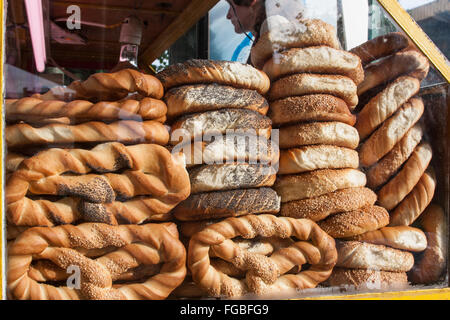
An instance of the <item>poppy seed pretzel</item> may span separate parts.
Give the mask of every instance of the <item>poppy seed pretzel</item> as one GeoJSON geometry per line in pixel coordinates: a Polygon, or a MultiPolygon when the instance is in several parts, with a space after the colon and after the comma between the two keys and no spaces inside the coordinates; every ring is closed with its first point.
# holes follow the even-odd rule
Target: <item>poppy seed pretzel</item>
{"type": "Polygon", "coordinates": [[[126,100],[114,102],[102,102],[94,103],[84,100],[77,100],[68,102],[53,100],[43,100],[31,97],[27,97],[17,100],[11,99],[7,99],[5,104],[6,118],[7,122],[22,121],[29,123],[43,123],[46,119],[51,118],[69,117],[71,121],[76,123],[97,120],[105,121],[132,120],[140,121],[145,120],[155,120],[164,122],[167,111],[167,106],[162,100],[158,100],[151,98],[144,98],[140,101],[136,100],[126,100]]]}
{"type": "Polygon", "coordinates": [[[337,254],[334,240],[310,220],[289,218],[263,214],[263,215],[250,215],[237,218],[230,218],[207,227],[192,237],[189,244],[188,257],[188,266],[191,272],[194,282],[212,296],[241,296],[248,293],[254,293],[258,295],[280,293],[295,289],[312,288],[328,278],[337,260],[337,254]],[[269,257],[243,250],[231,239],[239,236],[248,239],[258,236],[287,238],[294,237],[298,239],[293,245],[277,250],[269,257]],[[211,251],[225,261],[230,262],[239,269],[247,271],[245,279],[240,280],[229,276],[216,270],[211,264],[209,253],[211,251]],[[296,266],[300,266],[306,263],[312,264],[310,268],[297,274],[284,274],[296,266]]]}
{"type": "Polygon", "coordinates": [[[121,99],[125,97],[130,93],[138,93],[146,97],[151,97],[157,99],[162,99],[164,92],[163,87],[160,81],[154,76],[142,73],[138,71],[130,69],[124,69],[114,73],[98,73],[91,75],[86,81],[73,81],[67,88],[63,87],[56,87],[44,94],[38,97],[44,100],[64,100],[69,96],[79,99],[94,99],[100,101],[112,101],[121,99]]]}
{"type": "Polygon", "coordinates": [[[77,299],[164,299],[184,280],[186,273],[186,250],[178,238],[176,227],[168,225],[147,224],[142,226],[129,225],[125,226],[110,226],[105,224],[87,223],[76,226],[69,225],[47,228],[39,227],[30,229],[17,238],[8,248],[8,276],[7,281],[8,289],[12,297],[16,299],[46,300],[77,299]],[[64,286],[57,287],[38,282],[30,277],[28,273],[32,262],[41,259],[49,260],[60,268],[67,270],[71,266],[78,267],[80,271],[80,289],[74,289],[64,286]],[[120,279],[121,275],[138,266],[155,265],[162,263],[160,273],[149,277],[144,282],[125,284],[112,284],[115,280],[120,279]],[[118,248],[95,259],[89,258],[75,249],[79,248],[90,249],[100,249],[112,246],[118,248]]]}
{"type": "MultiPolygon", "coordinates": [[[[8,219],[15,224],[24,225],[49,225],[50,221],[65,223],[73,222],[77,217],[76,211],[80,207],[76,200],[65,199],[54,202],[26,198],[27,193],[35,191],[41,194],[50,194],[62,196],[75,196],[87,201],[81,208],[85,211],[91,211],[95,217],[96,210],[103,210],[97,205],[104,203],[109,206],[109,212],[120,214],[128,210],[133,211],[132,206],[138,209],[141,219],[146,216],[141,213],[149,207],[149,213],[165,214],[181,201],[187,198],[190,192],[190,186],[189,177],[184,164],[184,156],[180,153],[172,155],[168,150],[159,145],[147,144],[128,146],[114,142],[99,145],[90,150],[78,149],[49,149],[23,161],[17,170],[9,177],[5,189],[8,219]],[[154,199],[153,203],[145,202],[139,203],[143,198],[131,199],[132,203],[128,203],[128,208],[120,207],[120,203],[114,202],[117,194],[127,200],[137,195],[150,196],[154,199]],[[110,173],[122,169],[127,169],[123,175],[110,173]],[[80,175],[64,175],[65,173],[78,174],[80,175]],[[93,171],[102,174],[88,174],[93,171]]],[[[124,218],[135,223],[137,219],[131,217],[127,219],[127,213],[124,218]]]]}

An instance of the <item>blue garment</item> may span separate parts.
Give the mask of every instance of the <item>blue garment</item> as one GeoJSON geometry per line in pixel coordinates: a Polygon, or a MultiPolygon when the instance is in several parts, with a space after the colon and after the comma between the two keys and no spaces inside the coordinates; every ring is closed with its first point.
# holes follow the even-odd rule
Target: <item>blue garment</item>
{"type": "MultiPolygon", "coordinates": [[[[242,42],[238,45],[234,52],[232,56],[231,61],[238,61],[244,63],[246,63],[250,54],[250,50],[252,45],[252,43],[249,37],[245,37],[242,42]]],[[[249,35],[252,39],[254,39],[253,35],[250,32],[249,35]]]]}

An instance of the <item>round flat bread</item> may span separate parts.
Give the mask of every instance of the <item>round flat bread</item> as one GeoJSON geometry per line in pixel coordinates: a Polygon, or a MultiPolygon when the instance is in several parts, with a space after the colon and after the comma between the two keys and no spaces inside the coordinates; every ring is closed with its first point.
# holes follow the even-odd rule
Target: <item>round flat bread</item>
{"type": "Polygon", "coordinates": [[[281,202],[286,202],[316,197],[339,190],[348,188],[363,187],[366,185],[366,177],[364,173],[358,170],[352,169],[340,169],[336,170],[328,169],[322,169],[295,175],[284,175],[278,176],[276,181],[273,187],[281,197],[281,202]]]}
{"type": "Polygon", "coordinates": [[[164,100],[167,105],[167,114],[168,118],[173,119],[182,115],[228,108],[236,109],[236,108],[253,110],[263,115],[267,113],[269,106],[267,100],[255,90],[244,89],[240,89],[230,86],[215,84],[198,84],[194,85],[186,85],[175,87],[167,91],[164,96],[164,100]]]}
{"type": "Polygon", "coordinates": [[[359,136],[357,130],[353,127],[344,123],[338,122],[312,122],[310,123],[302,123],[280,128],[279,135],[279,145],[281,149],[285,149],[310,145],[330,145],[352,149],[356,149],[359,143],[359,136]]]}
{"type": "Polygon", "coordinates": [[[277,214],[280,209],[280,198],[272,188],[259,188],[257,189],[246,189],[226,191],[222,191],[203,193],[192,195],[187,199],[180,203],[173,211],[174,216],[179,220],[183,221],[204,220],[228,217],[233,217],[252,214],[277,214]]]}
{"type": "Polygon", "coordinates": [[[298,48],[290,49],[274,55],[270,60],[265,63],[263,70],[269,77],[273,81],[277,79],[291,74],[302,73],[328,74],[345,76],[351,79],[357,85],[363,81],[364,77],[364,72],[359,57],[347,51],[336,49],[326,46],[314,46],[316,47],[298,48]]]}
{"type": "Polygon", "coordinates": [[[238,88],[255,90],[262,94],[266,94],[270,86],[270,81],[267,75],[263,72],[247,64],[243,64],[238,62],[226,61],[220,61],[192,59],[185,62],[172,65],[166,68],[156,75],[163,85],[166,91],[173,87],[189,84],[208,83],[215,83],[232,86],[238,88]]]}
{"type": "Polygon", "coordinates": [[[277,127],[301,122],[316,121],[338,121],[353,126],[356,121],[356,117],[350,113],[348,106],[342,99],[330,95],[322,94],[313,94],[309,95],[289,97],[271,102],[268,115],[272,120],[274,127],[277,127]]]}
{"type": "Polygon", "coordinates": [[[280,150],[280,158],[278,175],[293,174],[322,169],[335,169],[352,168],[356,169],[359,165],[358,152],[352,149],[326,145],[314,145],[289,149],[285,150],[280,150]]]}
{"type": "Polygon", "coordinates": [[[298,96],[314,94],[327,94],[335,96],[345,101],[351,111],[354,109],[358,103],[357,86],[350,78],[344,76],[334,75],[304,74],[297,74],[284,77],[274,82],[269,92],[269,100],[272,101],[292,96],[298,96]]]}

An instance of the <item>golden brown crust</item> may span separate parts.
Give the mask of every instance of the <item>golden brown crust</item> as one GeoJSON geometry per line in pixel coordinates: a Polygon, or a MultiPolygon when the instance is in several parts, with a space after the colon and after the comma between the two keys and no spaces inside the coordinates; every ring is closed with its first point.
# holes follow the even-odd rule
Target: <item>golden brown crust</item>
{"type": "Polygon", "coordinates": [[[273,58],[267,61],[264,65],[263,69],[272,81],[290,74],[303,73],[329,74],[345,76],[351,79],[357,85],[363,81],[364,77],[364,72],[360,60],[358,56],[346,51],[332,48],[327,46],[315,46],[304,48],[294,48],[275,54],[273,58]]]}
{"type": "Polygon", "coordinates": [[[322,169],[358,168],[359,164],[358,152],[352,149],[326,145],[312,145],[284,150],[280,150],[280,158],[278,175],[293,174],[322,169]]]}
{"type": "Polygon", "coordinates": [[[364,187],[366,184],[366,177],[364,173],[358,170],[352,169],[322,169],[295,175],[284,175],[278,176],[273,187],[276,192],[281,196],[281,203],[315,197],[343,189],[355,187],[364,187]]]}
{"type": "Polygon", "coordinates": [[[414,151],[411,156],[396,176],[393,178],[377,192],[379,204],[389,210],[391,210],[397,206],[412,190],[417,184],[430,163],[432,156],[432,151],[431,147],[428,143],[422,142],[414,151]]]}
{"type": "Polygon", "coordinates": [[[231,217],[252,214],[277,214],[280,209],[280,198],[272,188],[259,188],[257,189],[247,189],[211,192],[192,195],[174,208],[173,213],[176,218],[182,221],[202,220],[207,219],[213,219],[225,217],[231,217]]]}
{"type": "Polygon", "coordinates": [[[356,236],[367,232],[376,230],[389,224],[389,213],[384,208],[377,206],[367,206],[356,210],[341,213],[333,215],[318,223],[319,226],[333,238],[342,238],[356,236]]]}
{"type": "Polygon", "coordinates": [[[124,98],[130,93],[136,92],[145,97],[151,97],[157,99],[161,99],[164,94],[164,90],[160,81],[152,75],[144,74],[132,69],[124,69],[114,73],[98,73],[91,75],[86,81],[73,81],[67,88],[59,87],[52,88],[49,92],[38,97],[44,100],[65,100],[69,97],[69,100],[80,99],[93,99],[97,101],[112,101],[124,98]]]}
{"type": "Polygon", "coordinates": [[[424,111],[424,105],[421,99],[412,98],[409,102],[405,103],[393,116],[383,123],[381,127],[376,130],[362,145],[360,149],[360,164],[366,167],[373,165],[394,148],[394,147],[419,120],[424,111]]]}
{"type": "Polygon", "coordinates": [[[338,121],[353,126],[356,121],[356,117],[350,113],[348,106],[343,100],[331,95],[321,94],[312,94],[303,96],[289,97],[271,102],[269,112],[269,116],[272,120],[274,126],[279,126],[301,122],[314,121],[338,121]]]}
{"type": "Polygon", "coordinates": [[[385,289],[406,288],[408,285],[407,273],[403,272],[394,272],[371,270],[341,268],[335,267],[327,282],[328,286],[346,286],[355,287],[359,290],[370,289],[385,289]]]}
{"type": "Polygon", "coordinates": [[[48,118],[58,118],[65,117],[69,118],[70,123],[78,123],[90,121],[103,121],[134,120],[138,121],[147,120],[164,120],[167,112],[167,106],[163,101],[151,98],[144,98],[140,101],[134,100],[127,100],[115,102],[102,102],[94,103],[83,100],[78,100],[67,102],[52,100],[44,100],[28,97],[17,100],[6,100],[6,122],[12,122],[23,121],[29,123],[38,124],[45,123],[48,118]]]}
{"type": "Polygon", "coordinates": [[[363,82],[358,85],[358,96],[360,96],[369,90],[398,77],[407,75],[418,78],[419,80],[423,80],[428,73],[429,67],[428,59],[422,54],[415,50],[408,50],[406,51],[398,52],[377,62],[372,63],[365,68],[365,78],[363,82]]]}
{"type": "Polygon", "coordinates": [[[378,58],[386,57],[408,47],[409,43],[408,38],[403,34],[399,32],[392,32],[387,34],[379,36],[360,45],[350,50],[353,53],[360,57],[361,61],[364,66],[371,62],[380,59],[378,58]]]}
{"type": "Polygon", "coordinates": [[[420,218],[419,223],[425,232],[428,243],[427,247],[409,274],[409,278],[413,284],[430,284],[438,281],[446,268],[447,256],[447,239],[448,241],[446,219],[443,209],[439,206],[434,204],[429,206],[420,218]]]}
{"type": "Polygon", "coordinates": [[[229,85],[238,88],[248,89],[257,91],[261,94],[266,94],[270,86],[270,81],[265,73],[249,65],[236,62],[193,59],[181,63],[177,63],[166,68],[157,74],[158,78],[162,83],[166,91],[173,87],[189,84],[208,83],[216,83],[224,85],[229,85]]]}
{"type": "Polygon", "coordinates": [[[5,168],[7,173],[15,172],[14,171],[18,168],[22,161],[26,159],[26,156],[16,153],[8,151],[7,152],[5,159],[5,168]]]}
{"type": "Polygon", "coordinates": [[[137,143],[154,143],[162,145],[166,145],[169,140],[169,133],[165,126],[159,122],[152,120],[142,122],[130,120],[118,121],[109,124],[96,121],[88,122],[76,125],[54,124],[49,124],[42,127],[33,127],[27,124],[23,123],[7,126],[5,130],[5,137],[8,148],[14,148],[28,146],[53,144],[92,143],[100,143],[117,141],[128,144],[137,143]]]}
{"type": "Polygon", "coordinates": [[[378,245],[354,241],[336,241],[336,247],[338,254],[338,260],[335,266],[353,269],[360,269],[377,270],[395,272],[407,272],[414,266],[414,258],[412,254],[408,252],[387,247],[383,245],[378,245]]]}
{"type": "Polygon", "coordinates": [[[335,96],[345,101],[351,111],[354,109],[358,103],[357,88],[354,82],[349,78],[337,75],[302,74],[295,74],[280,79],[274,82],[269,92],[269,100],[272,101],[292,96],[298,96],[314,94],[327,94],[335,96]]]}
{"type": "Polygon", "coordinates": [[[311,123],[297,124],[280,128],[279,135],[279,145],[281,149],[285,149],[309,145],[330,145],[352,149],[356,149],[359,143],[359,135],[356,129],[353,127],[344,123],[338,122],[313,122],[311,123]]]}
{"type": "Polygon", "coordinates": [[[251,58],[252,62],[257,68],[261,69],[266,61],[276,52],[283,51],[290,48],[299,48],[324,45],[339,50],[341,46],[337,37],[335,28],[321,20],[317,19],[312,20],[294,21],[288,21],[273,23],[271,30],[263,33],[257,42],[253,47],[251,51],[251,58]]]}
{"type": "Polygon", "coordinates": [[[256,91],[248,89],[241,89],[230,86],[214,84],[198,84],[194,85],[186,85],[175,87],[166,92],[164,99],[168,108],[167,115],[171,120],[182,115],[222,109],[226,108],[230,109],[243,108],[255,111],[263,115],[267,113],[269,107],[266,99],[256,91]]]}
{"type": "Polygon", "coordinates": [[[76,226],[68,225],[50,228],[39,227],[30,229],[23,233],[9,246],[8,255],[8,271],[7,280],[8,290],[13,298],[24,300],[42,300],[49,299],[53,300],[70,299],[165,299],[183,280],[186,274],[186,252],[183,245],[178,239],[175,224],[163,225],[149,224],[141,226],[128,225],[124,226],[114,226],[87,223],[76,226]],[[33,259],[46,259],[51,261],[60,268],[65,270],[70,266],[79,266],[81,273],[81,286],[79,290],[63,286],[57,287],[39,283],[28,275],[33,259]],[[156,275],[145,278],[143,282],[135,284],[118,284],[113,286],[113,281],[120,279],[122,274],[142,265],[154,265],[162,263],[161,271],[156,275]],[[114,252],[107,253],[95,259],[91,259],[77,249],[82,248],[86,251],[94,249],[101,249],[112,246],[116,248],[114,252]]]}
{"type": "Polygon", "coordinates": [[[319,221],[324,219],[330,215],[338,213],[352,211],[367,206],[375,205],[376,195],[372,190],[362,187],[358,188],[349,188],[340,190],[313,198],[306,199],[287,202],[281,205],[280,215],[296,218],[303,218],[310,219],[314,221],[319,221]]]}
{"type": "Polygon", "coordinates": [[[416,252],[423,251],[427,246],[427,240],[423,231],[417,228],[406,226],[397,226],[393,227],[385,227],[348,238],[345,240],[364,242],[366,242],[378,245],[383,245],[397,249],[416,252]]]}
{"type": "Polygon", "coordinates": [[[433,172],[425,172],[409,194],[405,197],[391,213],[391,217],[390,226],[407,226],[413,224],[416,219],[420,216],[430,203],[433,198],[436,186],[436,180],[433,172]]]}
{"type": "Polygon", "coordinates": [[[390,83],[379,93],[366,104],[358,114],[358,118],[355,127],[359,132],[361,139],[367,138],[373,131],[393,114],[405,103],[416,94],[417,94],[420,88],[420,81],[414,77],[403,76],[390,83]]]}
{"type": "Polygon", "coordinates": [[[405,135],[393,148],[393,149],[369,169],[366,174],[367,176],[367,183],[368,187],[375,189],[384,184],[393,176],[408,159],[423,137],[423,131],[421,125],[418,123],[408,131],[405,135]]]}
{"type": "MultiPolygon", "coordinates": [[[[8,220],[17,225],[33,225],[32,222],[46,225],[65,222],[70,223],[79,216],[79,211],[72,208],[78,208],[78,202],[73,199],[64,199],[53,203],[43,200],[32,200],[26,197],[29,190],[42,194],[66,195],[78,197],[92,203],[89,209],[94,210],[96,204],[111,202],[111,211],[118,210],[126,216],[125,211],[129,210],[139,202],[137,206],[144,211],[146,205],[150,205],[150,214],[161,214],[166,213],[179,202],[187,198],[190,191],[189,177],[184,165],[184,157],[180,154],[172,154],[162,146],[149,144],[128,146],[118,143],[105,143],[97,146],[91,150],[77,149],[49,149],[23,161],[20,166],[7,181],[5,190],[8,220]],[[135,199],[123,211],[112,202],[117,196],[128,199],[137,195],[149,196],[154,200],[135,199]],[[120,170],[125,170],[122,174],[112,173],[120,170]],[[63,175],[68,172],[80,175],[63,175]],[[104,174],[93,174],[93,172],[104,174]],[[29,211],[25,209],[34,209],[29,211]]],[[[113,221],[110,212],[102,206],[93,211],[96,215],[102,213],[109,224],[113,221]]]]}
{"type": "Polygon", "coordinates": [[[253,293],[261,295],[285,292],[295,289],[313,288],[319,283],[327,279],[336,261],[335,241],[320,229],[316,224],[309,220],[278,217],[271,215],[249,215],[238,218],[230,218],[206,228],[192,237],[190,241],[188,253],[188,266],[192,273],[193,281],[212,296],[241,296],[248,293],[253,293]],[[292,245],[277,250],[269,257],[242,250],[232,239],[239,236],[249,239],[259,236],[268,237],[295,238],[297,242],[292,245]],[[209,253],[211,249],[219,258],[231,263],[239,269],[246,271],[246,277],[242,280],[231,277],[217,270],[211,265],[209,253]],[[308,263],[312,266],[307,271],[294,274],[286,274],[290,269],[308,263]]]}

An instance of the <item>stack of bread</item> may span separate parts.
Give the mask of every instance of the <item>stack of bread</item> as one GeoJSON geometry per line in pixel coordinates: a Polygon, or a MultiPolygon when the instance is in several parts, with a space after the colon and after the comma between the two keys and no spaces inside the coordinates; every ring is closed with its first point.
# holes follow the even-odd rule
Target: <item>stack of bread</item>
{"type": "MultiPolygon", "coordinates": [[[[365,72],[365,78],[358,88],[358,93],[362,101],[356,125],[362,142],[359,149],[360,162],[366,172],[368,186],[378,194],[378,204],[390,212],[389,230],[414,232],[418,233],[417,229],[409,226],[421,226],[421,223],[413,224],[429,205],[433,199],[436,183],[434,171],[429,165],[432,158],[432,150],[430,144],[424,140],[425,129],[420,120],[424,112],[424,104],[421,98],[417,96],[420,88],[420,82],[427,76],[429,68],[428,59],[413,47],[408,38],[401,33],[391,33],[371,40],[351,50],[361,58],[365,72]]],[[[403,239],[409,239],[411,244],[417,243],[414,252],[424,250],[427,246],[423,235],[411,237],[405,235],[403,239]]],[[[444,250],[441,246],[438,250],[444,250]]]]}
{"type": "Polygon", "coordinates": [[[169,222],[158,224],[146,222],[171,221],[170,211],[180,202],[189,196],[190,184],[183,153],[173,154],[165,147],[169,139],[169,132],[163,124],[166,118],[167,108],[163,100],[163,86],[157,78],[128,69],[113,73],[92,74],[86,81],[77,81],[66,87],[58,87],[45,94],[6,102],[7,125],[5,132],[8,153],[6,167],[9,171],[5,191],[8,226],[8,297],[15,299],[165,299],[183,280],[186,273],[186,251],[179,239],[176,224],[169,222]],[[72,267],[77,267],[81,275],[79,286],[71,287],[67,283],[72,267]]]}
{"type": "Polygon", "coordinates": [[[188,265],[190,274],[183,285],[176,289],[173,296],[178,298],[240,296],[250,293],[261,295],[281,292],[292,289],[313,287],[328,277],[335,262],[336,256],[334,241],[315,224],[297,219],[275,217],[280,209],[280,198],[271,187],[276,179],[276,168],[279,158],[278,141],[271,140],[271,121],[266,115],[269,105],[263,95],[269,91],[270,82],[266,74],[250,66],[235,62],[199,60],[192,60],[166,68],[157,75],[166,89],[165,100],[171,125],[171,142],[175,145],[173,150],[181,149],[191,161],[188,166],[191,183],[191,196],[172,211],[179,221],[180,230],[188,249],[188,265]],[[314,253],[294,244],[300,240],[318,249],[314,253]],[[302,273],[301,266],[307,262],[313,265],[307,275],[302,273]],[[295,255],[290,259],[286,258],[288,254],[295,255]],[[311,240],[310,233],[317,235],[311,240]],[[300,229],[305,232],[298,235],[300,229]]]}
{"type": "Polygon", "coordinates": [[[279,127],[280,153],[280,162],[278,175],[274,188],[281,197],[281,215],[318,221],[320,226],[333,237],[338,238],[353,236],[378,229],[388,224],[388,213],[382,208],[374,205],[377,196],[365,186],[366,180],[365,174],[358,170],[359,162],[356,149],[359,143],[359,135],[354,126],[356,117],[350,113],[358,104],[357,87],[363,80],[363,71],[359,57],[341,49],[333,27],[320,20],[307,20],[287,23],[284,32],[298,24],[301,31],[296,35],[292,32],[289,42],[279,44],[276,40],[284,37],[275,35],[281,32],[278,24],[264,34],[252,50],[252,60],[260,64],[273,82],[269,93],[270,105],[270,115],[274,126],[279,127]],[[270,57],[260,52],[270,47],[280,47],[285,50],[275,51],[270,57]],[[260,60],[265,55],[267,60],[260,60]]]}

